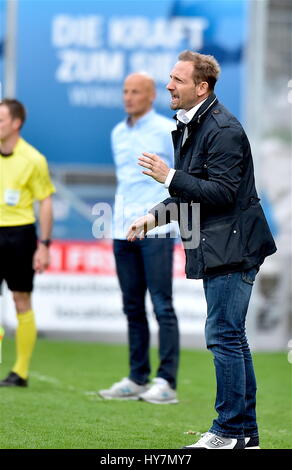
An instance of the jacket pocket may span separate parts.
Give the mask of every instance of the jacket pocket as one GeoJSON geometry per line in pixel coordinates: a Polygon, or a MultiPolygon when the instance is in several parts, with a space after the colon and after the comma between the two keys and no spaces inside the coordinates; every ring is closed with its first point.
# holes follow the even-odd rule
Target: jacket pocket
{"type": "Polygon", "coordinates": [[[251,206],[255,206],[259,204],[260,200],[261,199],[255,196],[249,196],[251,197],[244,198],[241,202],[240,207],[242,210],[246,210],[247,209],[251,206]]]}
{"type": "Polygon", "coordinates": [[[275,244],[263,211],[261,206],[258,202],[251,205],[241,213],[240,221],[241,223],[243,233],[242,242],[244,249],[243,256],[252,257],[257,257],[261,256],[265,253],[271,253],[275,251],[275,244]]]}
{"type": "Polygon", "coordinates": [[[237,219],[232,218],[231,220],[226,220],[216,224],[206,227],[201,230],[201,245],[204,262],[204,271],[206,272],[210,269],[227,266],[237,265],[243,262],[243,252],[241,239],[241,235],[237,219]]]}
{"type": "Polygon", "coordinates": [[[206,175],[207,173],[207,161],[208,155],[202,154],[194,154],[191,158],[191,160],[187,171],[188,171],[189,174],[197,175],[195,176],[202,175],[206,175]]]}

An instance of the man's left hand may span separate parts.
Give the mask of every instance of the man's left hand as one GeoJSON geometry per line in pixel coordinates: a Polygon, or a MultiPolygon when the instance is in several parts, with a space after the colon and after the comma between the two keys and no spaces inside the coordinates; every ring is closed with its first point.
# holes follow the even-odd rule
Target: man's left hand
{"type": "Polygon", "coordinates": [[[138,164],[148,170],[141,172],[144,174],[150,176],[158,182],[160,183],[164,183],[170,170],[170,169],[167,165],[160,157],[155,154],[150,153],[146,152],[143,152],[142,156],[138,158],[138,164]]]}

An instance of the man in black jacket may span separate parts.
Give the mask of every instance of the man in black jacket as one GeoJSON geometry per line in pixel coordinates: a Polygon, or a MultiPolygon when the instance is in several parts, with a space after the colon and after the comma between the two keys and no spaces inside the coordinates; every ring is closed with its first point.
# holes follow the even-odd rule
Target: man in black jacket
{"type": "Polygon", "coordinates": [[[259,438],[255,411],[256,395],[256,383],[251,356],[245,333],[245,320],[255,276],[266,257],[277,250],[259,201],[255,186],[252,157],[248,139],[240,123],[218,100],[214,93],[214,88],[221,69],[214,57],[184,50],[171,72],[167,87],[171,95],[171,108],[178,111],[175,117],[178,125],[173,134],[175,154],[175,169],[171,169],[155,154],[144,153],[139,159],[139,163],[144,169],[143,173],[153,178],[167,187],[171,197],[156,206],[145,216],[135,221],[128,230],[128,240],[143,238],[145,233],[154,226],[164,224],[174,219],[179,220],[186,257],[186,278],[202,279],[207,303],[207,316],[205,332],[207,348],[213,352],[217,383],[217,391],[215,407],[218,415],[208,432],[197,442],[185,448],[228,449],[259,448],[259,438]],[[200,219],[199,224],[193,207],[200,203],[200,219]]]}

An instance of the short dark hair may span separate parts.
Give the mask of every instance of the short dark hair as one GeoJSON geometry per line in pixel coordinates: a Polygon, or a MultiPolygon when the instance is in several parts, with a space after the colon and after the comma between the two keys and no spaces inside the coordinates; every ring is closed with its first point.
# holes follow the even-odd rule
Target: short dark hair
{"type": "Polygon", "coordinates": [[[194,66],[194,72],[193,77],[195,85],[203,81],[207,82],[209,86],[209,89],[213,91],[219,75],[220,73],[220,68],[219,64],[215,58],[211,55],[206,55],[195,52],[188,50],[186,50],[179,54],[178,60],[183,61],[187,61],[192,62],[194,66]]]}
{"type": "Polygon", "coordinates": [[[4,99],[0,101],[0,106],[5,105],[9,110],[10,116],[11,114],[12,119],[20,119],[21,123],[20,128],[22,127],[26,119],[26,114],[27,116],[26,110],[23,104],[17,100],[16,99],[4,98],[4,99]]]}

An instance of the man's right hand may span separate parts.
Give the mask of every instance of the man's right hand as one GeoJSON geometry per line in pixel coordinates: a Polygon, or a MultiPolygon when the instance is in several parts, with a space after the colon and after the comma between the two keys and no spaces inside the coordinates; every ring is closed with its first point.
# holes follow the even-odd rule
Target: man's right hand
{"type": "Polygon", "coordinates": [[[148,214],[135,220],[134,222],[129,228],[127,232],[126,237],[128,241],[134,241],[137,239],[135,238],[143,239],[148,231],[156,227],[156,221],[154,215],[150,213],[148,213],[148,214]]]}

